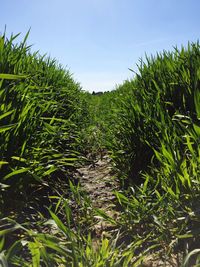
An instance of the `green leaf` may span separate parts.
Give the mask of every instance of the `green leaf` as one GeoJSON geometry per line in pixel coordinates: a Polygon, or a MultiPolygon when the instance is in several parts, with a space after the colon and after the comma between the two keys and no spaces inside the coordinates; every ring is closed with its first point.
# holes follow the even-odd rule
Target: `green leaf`
{"type": "Polygon", "coordinates": [[[174,198],[177,199],[178,197],[174,192],[172,189],[173,188],[168,187],[167,190],[170,195],[174,198]]]}
{"type": "Polygon", "coordinates": [[[10,74],[0,73],[0,79],[13,80],[23,79],[27,78],[27,75],[18,75],[10,74]]]}
{"type": "Polygon", "coordinates": [[[0,36],[0,56],[3,52],[4,48],[4,38],[0,36]]]}
{"type": "Polygon", "coordinates": [[[0,166],[3,165],[10,164],[8,162],[4,161],[0,161],[0,166]]]}
{"type": "Polygon", "coordinates": [[[194,129],[197,135],[200,136],[200,126],[196,125],[198,124],[193,124],[194,129]]]}
{"type": "Polygon", "coordinates": [[[29,242],[28,246],[31,252],[32,258],[32,266],[35,267],[40,267],[40,251],[39,246],[40,246],[39,242],[29,242]]]}
{"type": "Polygon", "coordinates": [[[5,241],[5,236],[2,236],[0,239],[0,251],[1,253],[4,247],[5,241]]]}
{"type": "Polygon", "coordinates": [[[153,215],[154,222],[161,228],[163,228],[163,226],[161,222],[160,221],[157,216],[153,215]]]}
{"type": "Polygon", "coordinates": [[[129,203],[129,199],[123,194],[119,192],[116,191],[115,194],[120,204],[122,205],[122,203],[127,203],[125,204],[129,203]]]}
{"type": "Polygon", "coordinates": [[[3,180],[5,180],[9,179],[9,178],[19,174],[21,174],[29,171],[29,168],[21,168],[23,169],[16,170],[10,173],[3,178],[3,180]]]}
{"type": "Polygon", "coordinates": [[[148,186],[149,181],[149,177],[146,177],[145,181],[143,185],[142,190],[143,194],[146,193],[148,186]]]}
{"type": "Polygon", "coordinates": [[[200,117],[200,90],[198,89],[197,88],[194,92],[194,100],[197,116],[199,119],[200,117]]]}
{"type": "Polygon", "coordinates": [[[18,124],[16,123],[17,124],[12,124],[4,126],[1,126],[0,124],[0,133],[7,131],[13,128],[18,124]]]}
{"type": "MultiPolygon", "coordinates": [[[[106,219],[104,220],[108,221],[113,224],[116,225],[117,223],[113,218],[106,214],[103,210],[99,209],[96,208],[95,211],[100,217],[101,218],[106,219]]],[[[95,217],[97,217],[96,215],[95,217]]]]}
{"type": "Polygon", "coordinates": [[[14,112],[14,110],[10,110],[12,111],[9,111],[5,113],[0,116],[0,120],[8,116],[14,112]]]}
{"type": "Polygon", "coordinates": [[[44,172],[42,176],[46,176],[51,174],[52,173],[57,170],[57,167],[53,165],[51,166],[50,167],[46,172],[44,172]]]}
{"type": "Polygon", "coordinates": [[[50,210],[49,211],[52,218],[55,222],[59,229],[62,230],[66,235],[67,231],[67,228],[66,227],[58,217],[57,215],[50,210]]]}
{"type": "MultiPolygon", "coordinates": [[[[183,267],[187,267],[190,259],[191,257],[192,256],[198,253],[199,255],[200,253],[200,249],[195,249],[193,250],[189,253],[188,254],[185,258],[183,263],[183,267]]],[[[200,266],[198,265],[200,264],[196,265],[194,266],[200,266]]]]}
{"type": "Polygon", "coordinates": [[[189,234],[178,235],[176,236],[180,239],[186,239],[194,237],[194,235],[192,234],[187,233],[189,234]]]}
{"type": "MultiPolygon", "coordinates": [[[[61,255],[66,256],[66,254],[71,254],[71,250],[66,246],[62,246],[60,243],[60,238],[56,238],[56,237],[49,234],[42,234],[39,233],[35,234],[36,237],[42,245],[50,248],[56,251],[61,254],[61,255]]],[[[64,244],[66,245],[71,244],[70,240],[68,243],[68,241],[64,244]]]]}
{"type": "Polygon", "coordinates": [[[2,230],[0,230],[0,237],[10,233],[20,228],[18,225],[15,225],[15,226],[2,230]]]}
{"type": "Polygon", "coordinates": [[[45,122],[44,123],[45,127],[50,134],[54,134],[57,130],[57,127],[51,125],[45,122]]]}
{"type": "MultiPolygon", "coordinates": [[[[18,161],[22,162],[26,162],[26,159],[22,158],[23,157],[12,156],[11,158],[18,161]]],[[[0,164],[1,164],[1,163],[0,162],[0,164]]]]}

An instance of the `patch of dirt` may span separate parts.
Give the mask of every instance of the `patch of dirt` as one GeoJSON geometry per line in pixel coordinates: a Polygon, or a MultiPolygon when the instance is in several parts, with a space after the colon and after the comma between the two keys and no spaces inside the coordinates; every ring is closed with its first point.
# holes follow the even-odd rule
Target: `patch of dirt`
{"type": "MultiPolygon", "coordinates": [[[[102,156],[104,157],[98,159],[94,164],[84,166],[78,169],[80,177],[80,184],[83,189],[89,196],[91,200],[93,207],[99,209],[103,210],[108,216],[115,220],[118,216],[119,213],[115,210],[115,206],[114,201],[115,203],[116,197],[114,191],[119,189],[119,185],[115,176],[112,170],[111,162],[110,158],[106,155],[102,156]]],[[[96,238],[100,238],[103,235],[109,235],[108,232],[113,230],[114,226],[108,222],[102,219],[98,218],[97,224],[94,227],[96,238]]]]}

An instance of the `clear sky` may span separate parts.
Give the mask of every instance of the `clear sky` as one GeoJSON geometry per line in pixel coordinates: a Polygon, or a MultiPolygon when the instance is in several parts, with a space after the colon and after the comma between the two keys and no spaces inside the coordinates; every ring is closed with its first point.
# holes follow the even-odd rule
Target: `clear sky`
{"type": "Polygon", "coordinates": [[[33,45],[33,50],[40,50],[41,55],[46,53],[70,70],[76,81],[80,82],[84,90],[95,91],[102,91],[114,89],[117,84],[121,84],[125,79],[129,78],[133,75],[128,69],[138,70],[136,66],[140,57],[144,57],[145,52],[149,55],[164,50],[169,50],[176,45],[187,45],[187,41],[198,41],[200,33],[200,0],[1,0],[0,32],[4,32],[4,26],[7,25],[7,34],[21,32],[23,37],[31,26],[31,31],[28,43],[33,45]]]}

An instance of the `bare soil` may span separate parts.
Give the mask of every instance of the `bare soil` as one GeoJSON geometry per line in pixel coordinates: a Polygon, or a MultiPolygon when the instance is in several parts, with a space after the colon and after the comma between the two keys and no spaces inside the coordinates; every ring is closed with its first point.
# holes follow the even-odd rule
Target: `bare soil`
{"type": "MultiPolygon", "coordinates": [[[[110,158],[106,155],[102,156],[104,157],[97,159],[93,164],[87,165],[78,169],[80,176],[80,184],[83,189],[89,196],[91,200],[93,207],[99,209],[103,210],[107,215],[114,219],[118,218],[118,212],[115,207],[116,197],[114,191],[119,189],[119,185],[117,180],[112,170],[111,162],[110,158]]],[[[95,223],[94,229],[96,236],[96,238],[100,238],[104,234],[108,235],[108,232],[113,230],[113,225],[106,221],[100,218],[99,217],[96,225],[95,223]]]]}

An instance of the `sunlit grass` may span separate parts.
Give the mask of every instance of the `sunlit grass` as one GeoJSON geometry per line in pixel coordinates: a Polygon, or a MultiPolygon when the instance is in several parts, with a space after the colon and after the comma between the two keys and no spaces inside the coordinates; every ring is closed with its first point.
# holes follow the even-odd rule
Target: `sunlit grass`
{"type": "Polygon", "coordinates": [[[55,60],[32,53],[27,43],[28,33],[22,43],[14,44],[17,35],[7,39],[5,33],[0,39],[0,187],[1,226],[0,231],[0,265],[5,266],[103,266],[141,266],[151,255],[156,262],[158,254],[163,263],[175,259],[184,267],[199,263],[199,225],[200,143],[200,52],[199,43],[190,43],[187,47],[159,54],[141,61],[138,66],[138,73],[134,79],[127,81],[114,91],[100,96],[95,96],[82,92],[79,84],[75,82],[68,71],[59,66],[55,60]],[[117,172],[122,187],[120,192],[115,192],[117,200],[115,204],[120,214],[115,220],[103,211],[94,209],[89,198],[73,180],[73,173],[86,156],[91,160],[103,153],[108,153],[112,158],[113,169],[117,172]],[[93,228],[97,216],[113,224],[115,229],[110,239],[103,236],[95,248],[94,243],[93,228]],[[19,222],[20,212],[26,207],[35,211],[19,222]]]}

